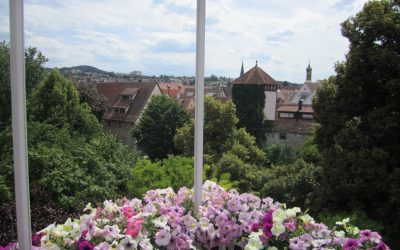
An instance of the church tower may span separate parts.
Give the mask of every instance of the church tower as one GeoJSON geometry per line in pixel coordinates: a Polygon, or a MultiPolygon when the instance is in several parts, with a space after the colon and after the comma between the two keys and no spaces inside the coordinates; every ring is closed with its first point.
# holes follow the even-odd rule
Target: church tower
{"type": "Polygon", "coordinates": [[[306,69],[306,82],[311,82],[312,80],[312,69],[310,65],[310,61],[309,64],[307,68],[306,69]]]}
{"type": "Polygon", "coordinates": [[[244,75],[244,69],[243,60],[242,62],[241,69],[240,76],[244,75]]]}

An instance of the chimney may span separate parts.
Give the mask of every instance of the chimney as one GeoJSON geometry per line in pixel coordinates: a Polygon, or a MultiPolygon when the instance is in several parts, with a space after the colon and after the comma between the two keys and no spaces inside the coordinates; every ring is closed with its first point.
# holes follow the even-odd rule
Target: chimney
{"type": "Polygon", "coordinates": [[[299,99],[298,105],[298,109],[295,114],[295,118],[296,122],[297,122],[301,115],[300,112],[302,109],[302,102],[304,101],[300,100],[299,99]]]}

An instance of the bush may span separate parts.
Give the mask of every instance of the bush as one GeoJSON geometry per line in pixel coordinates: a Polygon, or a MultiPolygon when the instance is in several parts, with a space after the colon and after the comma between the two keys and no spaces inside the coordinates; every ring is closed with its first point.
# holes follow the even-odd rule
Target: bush
{"type": "Polygon", "coordinates": [[[307,163],[301,159],[292,164],[286,165],[277,165],[264,171],[264,179],[265,183],[261,190],[261,194],[265,196],[266,195],[286,203],[290,206],[295,206],[310,207],[314,191],[319,186],[318,181],[320,174],[320,168],[311,163],[307,163]]]}
{"type": "MultiPolygon", "coordinates": [[[[194,166],[193,158],[178,156],[169,156],[168,158],[161,161],[153,162],[147,159],[139,160],[134,168],[132,169],[130,179],[128,182],[128,188],[131,195],[140,198],[146,191],[151,189],[171,187],[175,190],[178,190],[181,186],[193,187],[194,166]]],[[[206,165],[203,170],[203,179],[209,167],[206,165]]]]}
{"type": "MultiPolygon", "coordinates": [[[[43,186],[36,183],[32,183],[30,191],[31,211],[31,220],[32,232],[36,232],[43,229],[48,225],[54,223],[63,223],[69,217],[73,216],[73,214],[69,214],[60,206],[52,201],[47,191],[43,186]]],[[[0,226],[0,245],[6,245],[8,242],[17,240],[16,215],[15,213],[16,209],[14,199],[11,202],[0,205],[0,226]]]]}
{"type": "Polygon", "coordinates": [[[325,224],[330,227],[336,226],[335,225],[335,223],[343,218],[349,218],[353,225],[358,227],[361,228],[368,228],[375,231],[379,231],[382,232],[384,228],[383,223],[369,218],[365,212],[360,210],[353,210],[355,211],[347,212],[339,212],[335,213],[323,212],[319,214],[318,213],[318,218],[325,224]]]}

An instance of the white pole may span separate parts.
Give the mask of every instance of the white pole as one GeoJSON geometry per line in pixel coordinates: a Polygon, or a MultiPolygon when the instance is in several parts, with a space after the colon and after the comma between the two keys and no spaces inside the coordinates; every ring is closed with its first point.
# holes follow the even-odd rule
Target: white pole
{"type": "Polygon", "coordinates": [[[30,210],[29,183],[27,151],[27,147],[26,104],[25,100],[26,96],[25,89],[25,60],[24,37],[23,6],[23,0],[10,0],[10,42],[11,46],[10,53],[11,83],[12,111],[12,122],[13,144],[15,191],[16,206],[17,226],[19,249],[31,249],[31,229],[30,210]]]}
{"type": "Polygon", "coordinates": [[[195,134],[194,153],[195,157],[194,186],[194,205],[195,211],[197,214],[198,209],[202,202],[202,191],[203,153],[203,138],[204,116],[204,69],[205,47],[205,14],[206,0],[197,0],[197,13],[196,36],[196,68],[195,91],[195,134]]]}

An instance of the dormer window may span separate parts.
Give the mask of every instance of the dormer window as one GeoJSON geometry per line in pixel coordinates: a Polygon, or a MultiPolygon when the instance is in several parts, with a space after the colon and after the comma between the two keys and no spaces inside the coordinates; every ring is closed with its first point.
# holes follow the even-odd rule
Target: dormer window
{"type": "Polygon", "coordinates": [[[121,98],[121,100],[132,100],[132,98],[133,100],[132,95],[122,95],[121,98]]]}
{"type": "Polygon", "coordinates": [[[125,88],[124,90],[120,92],[120,100],[126,101],[130,101],[134,100],[135,97],[139,89],[137,88],[125,88]]]}
{"type": "Polygon", "coordinates": [[[127,107],[126,109],[124,108],[114,108],[114,112],[117,113],[125,114],[127,110],[127,107]]]}

